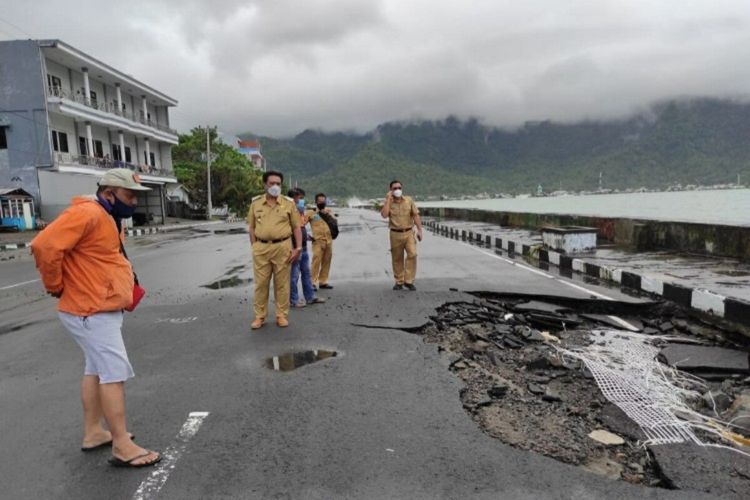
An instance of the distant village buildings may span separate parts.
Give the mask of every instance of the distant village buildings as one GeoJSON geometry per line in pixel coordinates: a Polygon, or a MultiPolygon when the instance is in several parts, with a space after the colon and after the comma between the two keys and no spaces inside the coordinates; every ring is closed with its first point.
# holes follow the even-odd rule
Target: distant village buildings
{"type": "Polygon", "coordinates": [[[266,161],[262,154],[260,142],[256,140],[238,140],[238,146],[239,152],[246,156],[256,169],[262,171],[266,171],[266,161]]]}
{"type": "Polygon", "coordinates": [[[139,173],[142,182],[154,190],[140,194],[138,210],[133,219],[136,223],[163,223],[166,213],[166,185],[178,182],[173,173],[171,148],[178,143],[178,133],[170,127],[169,110],[177,105],[176,100],[127,74],[59,40],[15,40],[0,42],[0,88],[12,90],[0,93],[0,190],[8,197],[13,189],[21,189],[33,199],[22,203],[10,201],[3,206],[3,214],[31,208],[48,221],[54,219],[69,203],[73,196],[95,192],[97,180],[110,168],[124,167],[139,173]]]}

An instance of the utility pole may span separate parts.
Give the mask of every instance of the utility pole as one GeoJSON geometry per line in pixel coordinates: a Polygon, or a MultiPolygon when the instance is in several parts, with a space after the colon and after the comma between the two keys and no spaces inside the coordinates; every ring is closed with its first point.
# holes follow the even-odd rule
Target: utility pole
{"type": "Polygon", "coordinates": [[[210,141],[210,128],[207,124],[206,131],[206,143],[207,179],[207,219],[210,220],[212,211],[211,186],[211,164],[210,141]]]}

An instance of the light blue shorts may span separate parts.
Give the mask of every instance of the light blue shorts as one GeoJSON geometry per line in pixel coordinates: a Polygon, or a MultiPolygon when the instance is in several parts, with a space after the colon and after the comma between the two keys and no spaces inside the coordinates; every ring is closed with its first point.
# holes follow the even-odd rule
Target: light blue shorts
{"type": "Polygon", "coordinates": [[[85,367],[84,374],[98,376],[100,384],[123,382],[135,375],[128,359],[121,332],[123,320],[123,312],[111,312],[99,313],[85,317],[72,315],[64,312],[59,312],[59,316],[63,324],[82,349],[85,356],[85,367]]]}

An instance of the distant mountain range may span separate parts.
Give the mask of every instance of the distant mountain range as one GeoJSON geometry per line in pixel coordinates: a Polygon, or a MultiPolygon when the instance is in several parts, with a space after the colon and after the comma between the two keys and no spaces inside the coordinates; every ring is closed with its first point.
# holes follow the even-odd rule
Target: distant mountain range
{"type": "Polygon", "coordinates": [[[624,119],[573,123],[529,122],[514,131],[487,126],[474,119],[464,121],[451,117],[438,121],[388,122],[365,134],[335,133],[307,130],[290,139],[258,137],[250,133],[240,134],[241,138],[259,138],[270,167],[288,174],[310,191],[322,191],[333,196],[380,197],[387,191],[389,180],[397,178],[404,183],[405,192],[418,196],[532,192],[541,184],[547,192],[561,189],[573,191],[598,189],[600,171],[604,188],[659,188],[674,184],[712,184],[736,182],[738,172],[744,180],[750,180],[750,104],[728,100],[697,98],[665,101],[654,105],[647,111],[624,119]]]}

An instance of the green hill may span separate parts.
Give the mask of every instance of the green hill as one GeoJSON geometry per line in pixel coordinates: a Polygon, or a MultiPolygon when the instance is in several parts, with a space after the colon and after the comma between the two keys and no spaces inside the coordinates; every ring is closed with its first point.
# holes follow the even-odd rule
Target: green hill
{"type": "Polygon", "coordinates": [[[362,197],[382,196],[392,178],[400,179],[412,195],[423,196],[474,194],[481,192],[532,192],[540,183],[547,190],[595,190],[602,171],[605,188],[657,188],[675,184],[710,184],[735,182],[738,172],[745,179],[750,178],[750,104],[727,100],[701,98],[666,101],[654,105],[646,112],[620,120],[583,122],[568,124],[549,122],[530,122],[515,130],[488,127],[475,120],[462,121],[452,117],[440,121],[388,122],[368,134],[330,133],[308,130],[290,139],[259,138],[270,167],[290,174],[310,190],[323,191],[339,197],[354,195],[362,197]]]}

